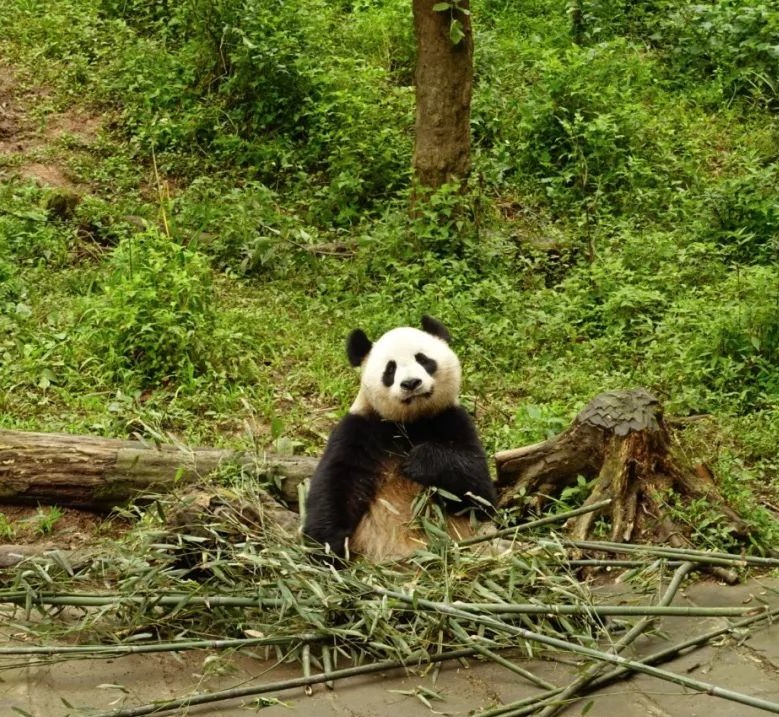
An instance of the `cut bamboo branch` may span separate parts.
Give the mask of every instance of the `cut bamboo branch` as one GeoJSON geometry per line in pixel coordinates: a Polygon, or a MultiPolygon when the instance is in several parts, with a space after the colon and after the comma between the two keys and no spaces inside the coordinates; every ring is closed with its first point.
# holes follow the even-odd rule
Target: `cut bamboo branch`
{"type": "Polygon", "coordinates": [[[16,655],[33,656],[63,656],[112,658],[126,655],[168,652],[179,652],[204,649],[217,650],[279,645],[314,642],[327,639],[327,635],[315,633],[302,633],[294,635],[286,635],[256,638],[240,638],[201,640],[180,640],[142,644],[104,644],[82,645],[18,645],[7,647],[0,647],[0,657],[16,655]]]}
{"type": "Polygon", "coordinates": [[[573,510],[527,522],[519,525],[497,530],[458,541],[460,546],[468,546],[492,540],[496,538],[506,538],[514,536],[515,534],[551,524],[563,522],[575,517],[600,510],[609,506],[611,502],[611,498],[602,501],[578,508],[573,510]]]}
{"type": "Polygon", "coordinates": [[[526,669],[498,654],[481,643],[478,635],[470,636],[464,628],[455,620],[450,620],[449,624],[454,634],[465,644],[470,644],[481,655],[491,661],[502,666],[511,671],[519,675],[531,683],[549,690],[555,689],[555,686],[526,669]]]}
{"type": "Polygon", "coordinates": [[[469,613],[449,604],[422,599],[415,596],[366,585],[366,590],[371,590],[379,595],[411,605],[416,609],[428,610],[451,617],[470,619],[492,629],[513,635],[519,638],[619,666],[631,671],[642,673],[682,686],[707,695],[715,696],[742,704],[758,708],[779,715],[779,704],[766,700],[657,668],[641,662],[539,633],[486,616],[469,613]]]}
{"type": "MultiPolygon", "coordinates": [[[[557,696],[554,704],[548,705],[539,713],[538,717],[553,717],[599,675],[604,671],[605,667],[603,663],[598,662],[589,667],[557,696]]],[[[646,616],[639,621],[621,638],[614,645],[611,651],[615,654],[619,654],[640,636],[654,625],[656,621],[655,617],[646,616]]],[[[688,562],[682,564],[676,571],[666,591],[658,602],[658,607],[666,607],[670,605],[679,589],[684,578],[694,566],[688,562]]]]}
{"type": "Polygon", "coordinates": [[[711,563],[725,566],[740,567],[747,565],[767,567],[779,567],[779,558],[772,558],[759,556],[737,555],[719,551],[704,551],[691,548],[677,548],[665,546],[635,545],[605,541],[590,541],[564,540],[563,544],[567,546],[582,550],[607,552],[612,553],[637,553],[649,556],[682,560],[701,563],[711,563]]]}
{"type": "MultiPolygon", "coordinates": [[[[503,618],[521,615],[536,615],[551,616],[555,615],[613,617],[640,616],[695,617],[737,617],[765,611],[765,606],[671,606],[562,604],[476,603],[457,602],[458,612],[475,621],[480,613],[503,618]]],[[[175,593],[138,594],[130,595],[108,594],[33,594],[23,591],[1,591],[0,603],[43,606],[98,607],[139,604],[172,609],[180,608],[182,604],[213,607],[252,608],[279,608],[286,604],[283,598],[272,598],[260,596],[190,595],[175,593]]],[[[298,607],[321,607],[322,601],[317,598],[297,600],[298,607]]],[[[353,606],[357,609],[367,603],[356,599],[353,606]]]]}
{"type": "MultiPolygon", "coordinates": [[[[759,622],[768,621],[779,617],[779,608],[774,608],[766,612],[745,618],[734,623],[702,633],[681,642],[673,644],[640,659],[641,664],[657,665],[679,656],[686,651],[700,647],[715,639],[752,626],[759,622]]],[[[539,708],[556,702],[563,688],[553,690],[479,712],[473,717],[520,717],[536,712],[539,708]]],[[[623,667],[615,667],[592,681],[586,688],[587,692],[609,685],[632,674],[630,670],[623,667]]]]}
{"type": "Polygon", "coordinates": [[[142,717],[146,715],[163,713],[204,704],[211,704],[228,700],[244,698],[301,687],[308,687],[318,684],[395,669],[402,669],[412,667],[416,664],[422,665],[467,657],[477,653],[474,649],[465,648],[432,655],[425,653],[402,660],[389,660],[332,671],[328,671],[306,677],[295,678],[261,685],[224,690],[171,700],[161,701],[144,705],[94,714],[93,717],[142,717]]]}

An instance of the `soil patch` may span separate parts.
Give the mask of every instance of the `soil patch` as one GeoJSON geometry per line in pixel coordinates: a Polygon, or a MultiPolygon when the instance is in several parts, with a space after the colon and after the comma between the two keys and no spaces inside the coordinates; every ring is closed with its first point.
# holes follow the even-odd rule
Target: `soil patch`
{"type": "Polygon", "coordinates": [[[21,545],[29,545],[43,542],[67,550],[82,548],[87,544],[101,538],[118,536],[126,530],[129,524],[126,520],[71,508],[32,506],[0,505],[0,525],[6,526],[7,532],[0,536],[0,542],[21,545]]]}
{"type": "Polygon", "coordinates": [[[45,89],[23,88],[10,68],[0,64],[0,158],[7,167],[0,166],[0,175],[18,176],[36,181],[42,186],[67,189],[76,191],[85,189],[83,183],[68,170],[64,162],[57,156],[56,145],[66,138],[73,144],[84,147],[90,147],[97,138],[103,123],[103,117],[90,115],[82,110],[73,108],[63,111],[44,114],[42,118],[32,118],[32,111],[35,106],[48,98],[49,94],[45,89]]]}

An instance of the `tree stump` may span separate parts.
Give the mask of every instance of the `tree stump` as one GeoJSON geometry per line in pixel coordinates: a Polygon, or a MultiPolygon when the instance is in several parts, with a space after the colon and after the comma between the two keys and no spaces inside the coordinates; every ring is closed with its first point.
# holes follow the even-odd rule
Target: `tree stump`
{"type": "Polygon", "coordinates": [[[563,489],[576,484],[579,475],[594,481],[585,506],[611,497],[611,504],[600,513],[589,513],[570,520],[567,526],[573,538],[581,540],[589,538],[596,517],[606,514],[611,523],[611,540],[618,542],[668,543],[679,546],[688,545],[684,530],[669,518],[664,496],[673,491],[686,500],[703,498],[720,512],[734,535],[744,538],[748,533],[748,526],[726,503],[715,484],[712,474],[703,464],[694,469],[672,451],[669,431],[663,416],[662,403],[644,389],[603,392],[589,402],[564,432],[544,442],[495,454],[501,506],[515,503],[518,495],[532,496],[531,503],[539,508],[551,497],[559,496],[563,489]]]}

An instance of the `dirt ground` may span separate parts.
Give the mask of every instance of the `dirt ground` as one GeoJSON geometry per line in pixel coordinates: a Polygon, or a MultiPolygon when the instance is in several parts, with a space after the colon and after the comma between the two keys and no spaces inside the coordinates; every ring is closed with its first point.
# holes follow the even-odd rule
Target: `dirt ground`
{"type": "MultiPolygon", "coordinates": [[[[0,183],[13,178],[31,179],[42,186],[64,191],[78,196],[88,191],[88,187],[65,163],[61,146],[64,142],[72,149],[86,151],[97,141],[104,119],[76,108],[55,109],[49,92],[38,86],[29,86],[0,59],[0,183]]],[[[122,523],[106,523],[105,517],[71,509],[53,509],[35,506],[4,506],[0,507],[0,545],[0,568],[7,560],[8,543],[19,547],[17,551],[48,548],[73,549],[101,535],[114,534],[122,523]],[[13,534],[2,534],[3,525],[12,526],[13,534]]]]}
{"type": "MultiPolygon", "coordinates": [[[[230,688],[263,685],[301,676],[299,666],[269,663],[260,656],[236,655],[220,658],[210,651],[45,663],[29,657],[0,657],[0,716],[22,715],[41,717],[110,713],[113,709],[230,688]]],[[[496,664],[470,660],[466,664],[446,663],[437,675],[431,668],[407,674],[397,670],[338,682],[331,690],[319,684],[308,697],[301,688],[269,691],[263,716],[310,715],[317,717],[385,717],[392,714],[421,717],[433,714],[464,715],[537,694],[539,689],[521,677],[496,664]]],[[[692,650],[663,665],[664,669],[779,704],[779,625],[775,622],[748,632],[741,630],[699,649],[692,650]]],[[[567,708],[562,714],[572,717],[586,713],[593,717],[755,717],[767,711],[697,692],[643,674],[608,687],[567,708]]],[[[716,606],[764,604],[779,608],[779,579],[773,578],[730,587],[707,581],[689,586],[676,600],[677,605],[716,606]]],[[[647,655],[671,643],[726,625],[725,618],[664,618],[662,634],[640,639],[629,657],[647,655]]],[[[578,657],[558,653],[522,663],[525,668],[556,685],[565,685],[578,674],[578,657]]],[[[257,701],[247,698],[176,710],[171,714],[235,716],[250,714],[259,708],[257,701]]],[[[17,618],[6,607],[0,643],[6,646],[28,643],[27,635],[16,624],[17,618]]]]}
{"type": "Polygon", "coordinates": [[[0,63],[0,172],[0,181],[5,177],[16,176],[34,180],[43,186],[79,192],[85,188],[83,184],[52,151],[58,143],[66,140],[72,145],[88,147],[96,141],[103,119],[74,108],[61,111],[52,111],[49,93],[40,87],[25,87],[12,70],[0,63]]]}

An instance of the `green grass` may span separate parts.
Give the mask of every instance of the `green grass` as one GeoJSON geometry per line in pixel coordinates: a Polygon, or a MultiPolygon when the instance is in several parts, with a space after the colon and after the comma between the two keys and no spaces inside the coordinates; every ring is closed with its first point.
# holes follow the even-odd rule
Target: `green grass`
{"type": "Polygon", "coordinates": [[[413,217],[407,213],[413,108],[413,41],[408,1],[291,5],[261,10],[250,0],[197,0],[165,13],[160,3],[68,0],[46,10],[24,0],[9,0],[0,7],[0,60],[43,99],[26,103],[34,126],[75,104],[105,118],[103,134],[90,144],[67,136],[31,153],[69,168],[85,195],[71,216],[55,217],[49,210],[53,193],[14,176],[27,158],[0,159],[0,427],[178,438],[203,444],[279,443],[317,454],[335,420],[350,404],[358,379],[344,357],[344,337],[357,325],[373,336],[429,313],[449,324],[464,367],[464,404],[474,412],[488,452],[542,439],[566,425],[584,403],[598,391],[643,385],[660,396],[673,414],[712,413],[711,435],[699,451],[733,481],[776,488],[775,442],[779,396],[779,311],[776,88],[768,81],[777,64],[759,43],[778,42],[777,13],[748,0],[714,3],[710,14],[743,14],[755,27],[718,30],[713,46],[701,42],[708,16],[683,3],[674,13],[661,1],[633,10],[586,2],[587,33],[574,45],[565,2],[544,0],[520,6],[486,1],[475,8],[477,79],[473,110],[474,172],[467,193],[440,192],[413,217]],[[724,467],[714,445],[743,458],[724,467]]]}

